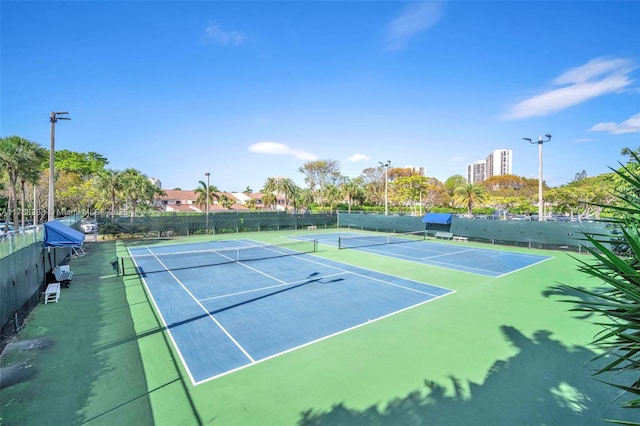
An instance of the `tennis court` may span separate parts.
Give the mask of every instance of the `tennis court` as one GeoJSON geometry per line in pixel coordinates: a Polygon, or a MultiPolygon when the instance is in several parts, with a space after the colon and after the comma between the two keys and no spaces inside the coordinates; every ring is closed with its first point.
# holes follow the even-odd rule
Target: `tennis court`
{"type": "Polygon", "coordinates": [[[387,317],[449,294],[451,290],[314,256],[316,241],[310,240],[276,245],[241,239],[228,241],[214,241],[184,245],[130,248],[129,253],[151,296],[193,384],[198,384],[387,317]]]}
{"type": "Polygon", "coordinates": [[[46,341],[49,345],[8,354],[5,360],[15,359],[30,366],[29,380],[3,389],[2,422],[9,424],[125,424],[186,425],[208,424],[239,425],[422,424],[445,425],[494,424],[603,425],[603,419],[630,418],[628,410],[618,407],[619,391],[593,379],[591,359],[597,355],[588,345],[602,327],[570,310],[575,304],[562,302],[572,296],[556,287],[558,283],[577,284],[596,291],[598,280],[585,280],[578,268],[580,260],[561,252],[431,240],[372,247],[436,244],[462,249],[474,248],[546,256],[550,259],[496,278],[357,249],[337,249],[338,229],[249,233],[91,243],[84,257],[73,259],[74,286],[64,291],[60,303],[39,305],[18,342],[23,347],[46,341]],[[179,266],[187,261],[175,252],[196,250],[211,252],[214,246],[221,257],[199,261],[218,266],[179,266]],[[114,274],[110,259],[135,254],[143,271],[114,274]],[[255,245],[271,245],[275,257],[264,260],[239,260],[255,257],[245,250],[255,245]],[[285,246],[301,237],[323,241],[317,252],[305,253],[313,242],[285,246]],[[226,352],[241,353],[230,336],[254,359],[224,356],[226,352]],[[435,297],[408,290],[431,288],[435,297]],[[225,337],[214,319],[230,334],[225,337]],[[435,295],[450,290],[447,298],[435,295]]]}
{"type": "MultiPolygon", "coordinates": [[[[334,246],[338,246],[343,249],[353,249],[439,267],[497,278],[551,259],[550,255],[546,256],[474,247],[457,242],[450,244],[427,240],[425,232],[387,234],[379,233],[342,232],[321,234],[318,239],[318,243],[334,246]]],[[[297,236],[296,239],[312,239],[316,236],[297,236]]]]}

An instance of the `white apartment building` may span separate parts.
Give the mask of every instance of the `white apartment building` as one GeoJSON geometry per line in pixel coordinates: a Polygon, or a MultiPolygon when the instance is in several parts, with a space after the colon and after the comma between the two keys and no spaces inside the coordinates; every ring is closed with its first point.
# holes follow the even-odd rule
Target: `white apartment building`
{"type": "Polygon", "coordinates": [[[475,163],[474,163],[467,166],[467,183],[476,183],[481,182],[485,179],[486,171],[486,160],[481,160],[475,163]]]}
{"type": "Polygon", "coordinates": [[[503,175],[512,174],[512,150],[499,149],[492,152],[486,159],[486,174],[485,178],[493,176],[498,176],[503,175]]]}
{"type": "Polygon", "coordinates": [[[473,164],[467,166],[467,182],[472,183],[476,183],[481,182],[490,177],[503,175],[512,174],[512,150],[500,149],[499,150],[495,150],[487,156],[485,160],[481,160],[473,164]]]}

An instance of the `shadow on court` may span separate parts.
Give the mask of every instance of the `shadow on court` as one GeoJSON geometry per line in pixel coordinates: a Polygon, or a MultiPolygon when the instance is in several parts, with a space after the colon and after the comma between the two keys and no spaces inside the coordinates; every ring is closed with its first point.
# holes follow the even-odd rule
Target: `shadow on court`
{"type": "MultiPolygon", "coordinates": [[[[344,281],[344,278],[337,278],[323,281],[323,278],[311,278],[319,275],[319,273],[311,273],[306,281],[296,284],[255,297],[214,310],[197,315],[181,321],[172,323],[165,326],[160,326],[120,339],[114,340],[103,345],[97,346],[96,350],[99,351],[110,349],[119,345],[125,344],[166,331],[179,326],[229,310],[283,293],[314,283],[330,284],[344,281]]],[[[147,304],[150,302],[146,301],[141,303],[147,304]]]]}
{"type": "Polygon", "coordinates": [[[520,351],[517,355],[494,364],[483,383],[466,382],[452,376],[446,385],[425,379],[423,389],[385,403],[375,404],[363,410],[353,410],[344,403],[333,406],[331,410],[322,412],[310,409],[302,413],[298,425],[305,426],[336,425],[505,425],[601,425],[606,424],[601,417],[605,412],[608,419],[639,420],[640,414],[635,410],[625,410],[618,407],[614,388],[591,378],[593,364],[587,364],[596,354],[580,347],[567,347],[552,339],[548,331],[538,331],[532,338],[528,338],[511,326],[502,326],[503,335],[520,351]],[[575,369],[584,369],[584,375],[576,374],[575,369]]]}

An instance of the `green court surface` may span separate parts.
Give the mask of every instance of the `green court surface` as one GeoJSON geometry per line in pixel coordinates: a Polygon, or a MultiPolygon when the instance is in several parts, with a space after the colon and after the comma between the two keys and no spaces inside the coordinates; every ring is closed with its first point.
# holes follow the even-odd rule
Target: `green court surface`
{"type": "MultiPolygon", "coordinates": [[[[17,381],[1,390],[0,425],[202,425],[602,425],[605,419],[638,420],[637,413],[617,407],[616,390],[591,378],[594,366],[587,362],[597,354],[588,345],[600,328],[569,310],[574,306],[557,289],[558,283],[589,287],[599,284],[577,271],[577,262],[566,253],[455,242],[451,244],[554,256],[550,260],[496,279],[358,251],[320,245],[317,256],[455,290],[452,294],[193,387],[137,276],[116,277],[109,262],[113,255],[126,255],[129,246],[241,238],[273,243],[286,241],[291,231],[193,237],[176,240],[85,243],[86,256],[69,261],[74,274],[70,288],[63,288],[59,303],[38,305],[14,342],[6,348],[1,359],[4,373],[11,372],[17,381]]],[[[298,231],[295,235],[319,234],[323,231],[298,231]]]]}

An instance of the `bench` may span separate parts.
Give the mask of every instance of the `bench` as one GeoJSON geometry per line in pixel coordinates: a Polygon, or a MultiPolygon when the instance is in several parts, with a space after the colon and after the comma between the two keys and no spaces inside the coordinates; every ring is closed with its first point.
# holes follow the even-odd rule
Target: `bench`
{"type": "Polygon", "coordinates": [[[57,303],[59,299],[60,295],[60,283],[51,283],[49,284],[48,284],[46,289],[44,293],[44,302],[45,304],[54,302],[57,303]]]}
{"type": "Polygon", "coordinates": [[[312,226],[307,226],[307,230],[317,230],[317,226],[315,225],[310,225],[312,226]]]}
{"type": "Polygon", "coordinates": [[[445,232],[439,231],[435,233],[435,237],[437,238],[448,239],[450,240],[453,239],[453,233],[449,232],[445,232]]]}
{"type": "Polygon", "coordinates": [[[454,234],[453,239],[453,240],[462,241],[468,241],[468,237],[460,236],[455,236],[454,234]]]}
{"type": "Polygon", "coordinates": [[[68,288],[70,283],[73,276],[73,271],[71,271],[69,265],[58,265],[53,271],[55,277],[57,281],[63,285],[68,288]]]}

